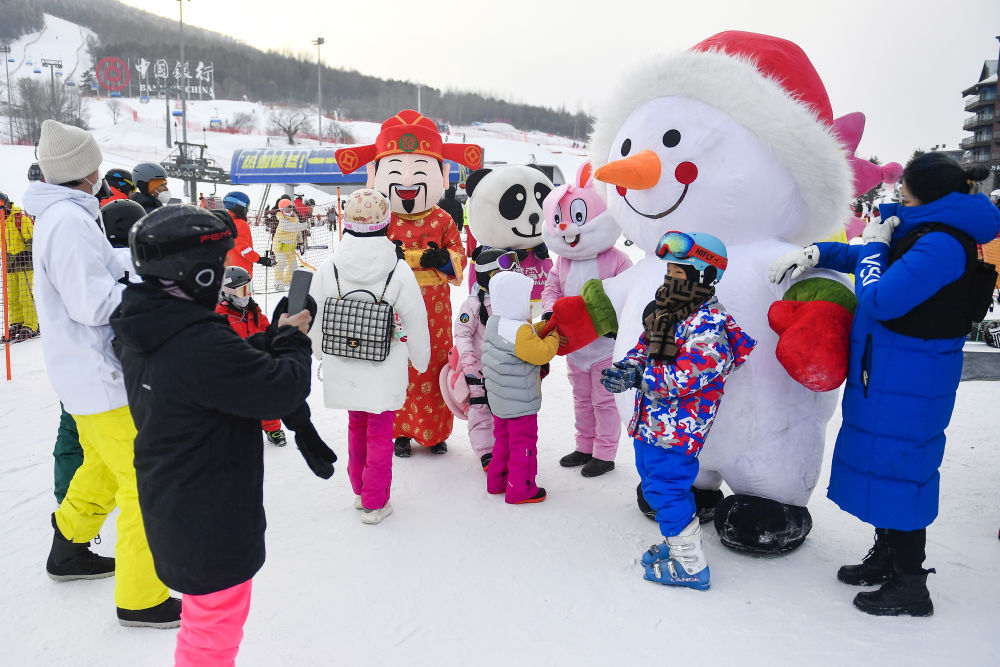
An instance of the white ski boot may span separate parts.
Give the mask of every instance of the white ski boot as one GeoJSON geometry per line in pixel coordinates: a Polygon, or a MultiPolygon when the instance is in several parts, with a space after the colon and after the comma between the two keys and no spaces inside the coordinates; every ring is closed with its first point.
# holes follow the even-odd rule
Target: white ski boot
{"type": "Polygon", "coordinates": [[[643,562],[645,566],[644,579],[666,585],[689,587],[698,590],[707,590],[710,586],[710,571],[702,549],[702,529],[696,516],[679,535],[666,538],[665,550],[662,545],[652,548],[644,555],[643,562]],[[646,555],[654,554],[667,557],[647,562],[646,555]]]}

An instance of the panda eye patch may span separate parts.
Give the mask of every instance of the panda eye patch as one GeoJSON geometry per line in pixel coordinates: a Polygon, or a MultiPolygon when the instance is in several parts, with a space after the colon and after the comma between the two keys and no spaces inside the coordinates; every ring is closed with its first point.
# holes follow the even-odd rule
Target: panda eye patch
{"type": "Polygon", "coordinates": [[[500,198],[498,206],[498,210],[503,217],[508,220],[515,220],[519,218],[523,212],[526,202],[526,190],[522,184],[515,184],[506,190],[500,198]]]}
{"type": "Polygon", "coordinates": [[[534,187],[534,195],[539,205],[542,203],[545,198],[552,190],[546,185],[542,183],[536,183],[534,187]]]}

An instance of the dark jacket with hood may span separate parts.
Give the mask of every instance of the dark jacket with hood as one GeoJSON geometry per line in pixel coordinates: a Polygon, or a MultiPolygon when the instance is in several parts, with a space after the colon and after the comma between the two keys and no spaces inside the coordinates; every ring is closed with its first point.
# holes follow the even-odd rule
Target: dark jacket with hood
{"type": "Polygon", "coordinates": [[[140,191],[136,191],[129,195],[129,199],[138,203],[143,206],[147,214],[154,210],[163,206],[163,204],[157,198],[141,192],[140,191]]]}
{"type": "Polygon", "coordinates": [[[882,220],[898,215],[900,222],[889,243],[860,244],[820,243],[820,266],[854,274],[858,303],[851,330],[848,370],[842,408],[843,420],[834,451],[828,496],[843,509],[876,527],[909,531],[927,527],[938,512],[939,472],[945,445],[944,432],[949,423],[962,370],[964,337],[927,339],[901,334],[887,328],[884,323],[906,315],[967,272],[968,256],[960,241],[945,231],[933,231],[920,237],[897,261],[889,262],[890,250],[912,232],[929,223],[941,223],[967,234],[980,244],[995,238],[1000,230],[1000,213],[984,195],[951,194],[922,206],[880,205],[882,220]]]}
{"type": "Polygon", "coordinates": [[[245,341],[229,326],[226,318],[199,304],[178,298],[148,284],[129,285],[110,321],[115,337],[113,345],[122,363],[130,407],[138,432],[135,442],[135,465],[145,530],[157,574],[168,587],[186,594],[201,595],[225,589],[249,580],[264,563],[263,448],[260,432],[260,420],[283,417],[303,404],[310,390],[311,345],[308,337],[293,327],[274,327],[245,341]]]}

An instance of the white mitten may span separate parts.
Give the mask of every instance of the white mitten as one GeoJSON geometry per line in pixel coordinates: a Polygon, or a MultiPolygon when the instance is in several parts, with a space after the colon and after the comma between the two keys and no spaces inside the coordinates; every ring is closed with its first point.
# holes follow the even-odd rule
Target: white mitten
{"type": "Polygon", "coordinates": [[[888,245],[891,240],[893,232],[900,222],[898,216],[892,216],[887,219],[873,219],[867,223],[861,236],[863,243],[884,243],[888,245]]]}
{"type": "Polygon", "coordinates": [[[791,279],[794,280],[806,270],[815,267],[818,263],[820,255],[819,248],[815,245],[811,245],[804,248],[794,250],[775,260],[769,270],[769,280],[773,283],[777,283],[783,280],[787,272],[791,270],[791,279]]]}

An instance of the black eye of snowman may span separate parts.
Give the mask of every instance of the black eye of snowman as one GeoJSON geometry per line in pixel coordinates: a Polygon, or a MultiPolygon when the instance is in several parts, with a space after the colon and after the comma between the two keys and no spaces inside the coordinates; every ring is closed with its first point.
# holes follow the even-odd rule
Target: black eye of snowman
{"type": "Polygon", "coordinates": [[[626,138],[621,147],[621,154],[623,157],[628,155],[631,149],[631,140],[626,138]]]}
{"type": "Polygon", "coordinates": [[[680,132],[675,129],[671,129],[664,134],[662,140],[664,146],[668,148],[673,148],[680,142],[681,136],[680,132]]]}
{"type": "Polygon", "coordinates": [[[587,207],[585,201],[582,199],[574,199],[570,205],[570,213],[572,221],[578,225],[581,225],[585,223],[587,219],[587,207]]]}
{"type": "Polygon", "coordinates": [[[506,190],[501,197],[499,201],[498,210],[503,217],[508,220],[517,220],[521,215],[524,210],[526,202],[526,190],[523,185],[515,184],[506,190]]]}
{"type": "Polygon", "coordinates": [[[552,190],[546,185],[542,183],[536,183],[534,186],[534,195],[537,202],[540,206],[545,198],[552,190]]]}

